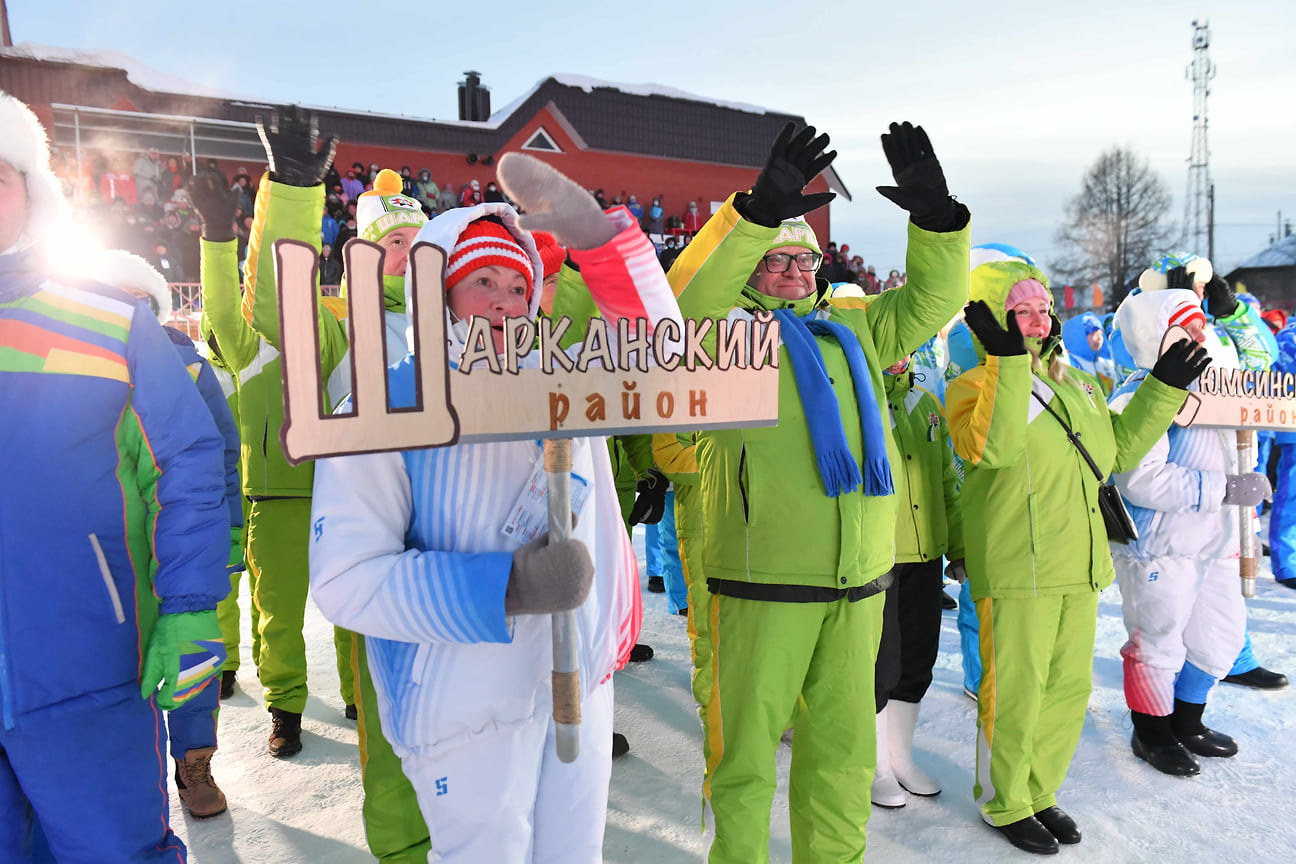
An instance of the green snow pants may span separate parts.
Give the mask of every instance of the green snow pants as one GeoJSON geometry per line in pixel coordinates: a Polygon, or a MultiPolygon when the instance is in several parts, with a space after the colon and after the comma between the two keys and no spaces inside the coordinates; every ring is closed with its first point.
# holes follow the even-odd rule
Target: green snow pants
{"type": "Polygon", "coordinates": [[[1098,592],[1088,592],[1032,598],[983,598],[975,602],[979,621],[982,676],[979,694],[975,797],[984,817],[996,826],[1011,824],[1056,804],[1056,793],[1065,778],[1080,737],[1091,689],[1098,592]]]}
{"type": "Polygon", "coordinates": [[[706,714],[707,776],[703,786],[715,819],[715,837],[708,860],[712,864],[766,864],[769,860],[769,826],[776,783],[775,756],[783,731],[793,722],[795,731],[789,791],[793,864],[858,864],[864,854],[872,778],[875,767],[874,665],[881,633],[884,596],[879,594],[856,601],[790,603],[759,601],[714,594],[710,599],[711,670],[713,679],[706,714]],[[798,695],[804,696],[804,707],[797,711],[798,695]]]}
{"type": "Polygon", "coordinates": [[[358,733],[364,793],[363,811],[366,837],[371,853],[383,864],[426,864],[430,850],[430,835],[418,804],[415,790],[403,773],[400,760],[394,753],[381,728],[375,690],[368,668],[365,638],[356,634],[350,656],[356,687],[358,718],[358,733]]]}
{"type": "MultiPolygon", "coordinates": [[[[247,573],[250,593],[255,596],[255,580],[250,571],[236,571],[230,573],[231,593],[217,604],[218,621],[227,653],[227,659],[222,668],[222,672],[236,670],[240,667],[241,613],[239,605],[239,589],[242,576],[247,573]]],[[[254,666],[259,666],[260,646],[259,615],[255,602],[250,606],[251,629],[251,650],[254,666]]]]}
{"type": "MultiPolygon", "coordinates": [[[[309,498],[284,498],[252,502],[249,512],[246,565],[253,584],[253,599],[260,641],[258,676],[264,689],[266,706],[301,714],[307,701],[307,667],[303,628],[309,581],[308,544],[311,502],[309,498]]],[[[335,627],[335,650],[339,652],[338,667],[341,677],[341,696],[347,704],[354,704],[353,683],[350,673],[348,632],[335,627]]]]}

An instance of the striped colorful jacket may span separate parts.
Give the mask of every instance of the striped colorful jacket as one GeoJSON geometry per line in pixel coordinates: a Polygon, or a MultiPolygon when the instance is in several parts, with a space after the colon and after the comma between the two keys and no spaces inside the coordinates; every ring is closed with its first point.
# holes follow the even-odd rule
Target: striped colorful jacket
{"type": "Polygon", "coordinates": [[[167,336],[146,307],[116,289],[94,284],[71,286],[48,278],[34,254],[0,254],[0,397],[7,410],[0,431],[0,685],[0,708],[5,729],[36,721],[51,711],[91,710],[138,693],[141,662],[158,614],[211,610],[230,589],[225,567],[230,535],[222,481],[222,442],[207,408],[167,336]]]}

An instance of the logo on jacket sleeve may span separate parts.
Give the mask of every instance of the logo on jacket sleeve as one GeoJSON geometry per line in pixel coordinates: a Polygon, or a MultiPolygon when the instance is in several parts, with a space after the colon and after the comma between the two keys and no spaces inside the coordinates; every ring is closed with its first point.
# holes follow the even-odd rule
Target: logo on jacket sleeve
{"type": "Polygon", "coordinates": [[[323,530],[324,517],[320,517],[313,522],[313,532],[316,543],[322,538],[323,530]]]}

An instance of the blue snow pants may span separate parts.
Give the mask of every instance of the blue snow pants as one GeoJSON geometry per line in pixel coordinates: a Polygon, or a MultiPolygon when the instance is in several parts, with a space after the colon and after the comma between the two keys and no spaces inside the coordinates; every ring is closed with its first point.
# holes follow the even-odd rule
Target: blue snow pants
{"type": "Polygon", "coordinates": [[[219,710],[220,677],[206,684],[199,694],[183,705],[166,713],[170,744],[170,753],[175,759],[183,760],[188,750],[216,746],[217,718],[219,710]]]}
{"type": "Polygon", "coordinates": [[[668,602],[668,608],[672,615],[688,608],[688,587],[683,574],[676,528],[675,503],[675,491],[671,489],[666,492],[664,514],[657,526],[659,532],[657,536],[659,571],[663,578],[668,602]]]}
{"type": "Polygon", "coordinates": [[[39,860],[49,860],[49,851],[60,864],[102,864],[106,862],[186,862],[185,844],[170,830],[163,718],[154,698],[145,701],[132,694],[121,702],[89,710],[48,716],[12,730],[0,730],[0,862],[28,862],[33,860],[33,826],[38,817],[50,847],[39,860]]]}
{"type": "Polygon", "coordinates": [[[961,586],[958,601],[957,623],[960,634],[960,643],[964,676],[964,687],[972,693],[978,693],[981,676],[981,668],[979,634],[979,621],[974,604],[970,595],[970,585],[966,580],[961,586]]]}
{"type": "Polygon", "coordinates": [[[1280,456],[1277,474],[1278,483],[1274,493],[1269,526],[1269,542],[1271,553],[1271,566],[1275,578],[1279,580],[1296,579],[1296,444],[1279,444],[1280,456]]]}

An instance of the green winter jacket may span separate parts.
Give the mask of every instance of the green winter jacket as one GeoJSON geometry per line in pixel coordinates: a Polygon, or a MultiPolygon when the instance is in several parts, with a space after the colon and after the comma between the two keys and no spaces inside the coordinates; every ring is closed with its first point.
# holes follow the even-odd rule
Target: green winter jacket
{"type": "MultiPolygon", "coordinates": [[[[1104,475],[1133,469],[1167,429],[1187,394],[1149,376],[1120,415],[1109,411],[1096,378],[1073,368],[1065,370],[1070,382],[1059,384],[1045,374],[1033,374],[1030,355],[985,357],[981,344],[973,339],[982,363],[952,381],[946,391],[946,409],[954,450],[963,461],[965,477],[961,495],[967,569],[972,597],[1034,597],[1102,590],[1113,581],[1114,573],[1106,531],[1098,505],[1099,483],[1056,419],[1031,394],[1037,394],[1073,428],[1104,475]]],[[[1011,286],[1025,278],[1045,279],[1039,271],[1014,261],[978,266],[971,279],[971,300],[984,300],[1004,324],[1004,303],[1011,286]]]]}
{"type": "MultiPolygon", "coordinates": [[[[246,265],[246,285],[240,302],[235,244],[202,242],[204,315],[219,344],[222,356],[239,383],[239,427],[241,440],[243,492],[251,498],[310,497],[313,484],[313,463],[290,466],[284,457],[278,435],[284,419],[275,268],[273,245],[279,239],[295,239],[320,247],[319,225],[324,204],[322,187],[300,188],[272,182],[266,174],[258,191],[246,265]]],[[[319,321],[322,380],[326,378],[346,352],[348,334],[335,316],[321,303],[319,321]]]]}
{"type": "MultiPolygon", "coordinates": [[[[862,487],[832,499],[825,494],[787,350],[779,349],[779,425],[772,427],[705,431],[698,435],[697,458],[701,479],[702,565],[708,579],[839,589],[858,589],[892,569],[895,549],[896,496],[865,497],[862,487]]],[[[878,406],[886,404],[881,371],[918,348],[957,313],[967,297],[969,230],[935,234],[908,224],[907,285],[877,297],[825,299],[826,283],[812,296],[790,303],[747,290],[746,282],[780,230],[755,224],[740,217],[731,198],[707,223],[676,260],[668,276],[685,318],[725,318],[732,311],[789,307],[802,317],[818,307],[856,332],[867,361],[878,406]]],[[[815,336],[843,415],[847,442],[858,460],[863,455],[859,411],[846,358],[834,339],[815,336]]],[[[892,468],[902,459],[890,433],[884,433],[892,468]]]]}
{"type": "Polygon", "coordinates": [[[892,431],[902,458],[892,466],[898,506],[895,559],[897,563],[912,563],[936,560],[946,554],[951,560],[965,557],[960,502],[960,478],[954,466],[947,425],[939,402],[929,391],[912,385],[912,372],[886,376],[884,380],[893,424],[892,431]]]}

